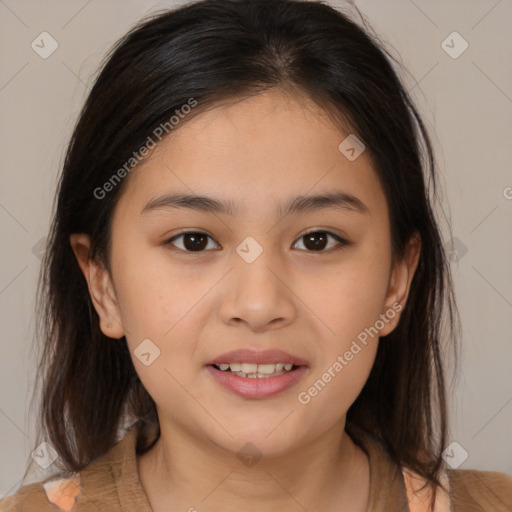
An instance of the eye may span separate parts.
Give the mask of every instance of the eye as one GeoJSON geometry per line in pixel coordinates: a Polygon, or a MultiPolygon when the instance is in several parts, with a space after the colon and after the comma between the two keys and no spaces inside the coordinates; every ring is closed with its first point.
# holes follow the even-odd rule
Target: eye
{"type": "Polygon", "coordinates": [[[344,246],[348,245],[348,241],[347,241],[335,234],[327,231],[319,231],[311,231],[303,235],[299,239],[299,241],[303,239],[305,240],[304,247],[310,252],[316,251],[317,252],[329,252],[323,249],[332,249],[332,245],[329,247],[327,247],[329,238],[334,239],[338,243],[338,247],[335,246],[335,250],[339,250],[344,246]]]}
{"type": "Polygon", "coordinates": [[[210,236],[205,233],[201,232],[196,232],[188,231],[175,236],[165,242],[165,245],[170,244],[176,245],[180,249],[187,252],[202,252],[208,245],[208,239],[213,240],[210,236]],[[181,246],[174,244],[175,241],[183,238],[181,246]]]}
{"type": "MultiPolygon", "coordinates": [[[[332,232],[318,230],[308,232],[300,237],[298,241],[305,240],[303,244],[305,250],[309,252],[326,252],[334,246],[334,250],[338,250],[350,243],[332,232]],[[334,244],[329,245],[329,239],[334,240],[334,244]]],[[[215,242],[215,247],[208,247],[208,239],[213,240],[209,235],[203,232],[188,231],[175,236],[166,241],[165,245],[171,244],[183,251],[188,252],[203,252],[207,249],[214,249],[220,247],[215,242]],[[180,243],[176,243],[179,239],[180,243]]]]}

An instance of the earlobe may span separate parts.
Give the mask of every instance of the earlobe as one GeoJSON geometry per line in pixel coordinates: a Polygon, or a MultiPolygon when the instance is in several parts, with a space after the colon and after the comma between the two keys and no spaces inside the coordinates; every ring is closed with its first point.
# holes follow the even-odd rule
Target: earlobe
{"type": "Polygon", "coordinates": [[[111,278],[106,268],[100,263],[89,258],[90,248],[90,239],[89,235],[82,233],[70,235],[70,243],[78,263],[87,283],[90,296],[100,321],[100,328],[105,335],[111,338],[120,338],[124,336],[124,329],[121,321],[121,317],[118,303],[111,280],[111,278]]]}
{"type": "Polygon", "coordinates": [[[421,252],[421,238],[417,232],[411,236],[404,254],[402,258],[396,262],[392,271],[390,279],[383,313],[387,316],[388,312],[393,311],[393,316],[392,321],[388,322],[380,331],[380,336],[385,336],[394,330],[398,322],[407,301],[412,281],[418,265],[421,252]]]}

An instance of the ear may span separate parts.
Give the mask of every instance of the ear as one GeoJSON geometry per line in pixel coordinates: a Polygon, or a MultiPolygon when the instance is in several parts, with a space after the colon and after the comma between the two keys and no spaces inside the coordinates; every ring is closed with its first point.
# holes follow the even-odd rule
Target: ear
{"type": "Polygon", "coordinates": [[[417,268],[421,251],[421,239],[418,233],[414,233],[411,237],[406,248],[404,255],[400,260],[396,261],[392,269],[385,301],[383,314],[390,320],[384,323],[384,327],[379,332],[380,336],[385,336],[392,332],[398,323],[401,312],[404,308],[409,294],[410,288],[415,272],[417,268]],[[392,318],[390,312],[394,312],[392,318]]]}
{"type": "Polygon", "coordinates": [[[86,234],[81,233],[70,235],[70,243],[82,271],[87,282],[91,299],[100,319],[100,328],[105,336],[112,338],[120,338],[124,336],[124,329],[121,320],[120,310],[118,302],[110,275],[103,265],[89,258],[90,250],[90,237],[86,234]]]}

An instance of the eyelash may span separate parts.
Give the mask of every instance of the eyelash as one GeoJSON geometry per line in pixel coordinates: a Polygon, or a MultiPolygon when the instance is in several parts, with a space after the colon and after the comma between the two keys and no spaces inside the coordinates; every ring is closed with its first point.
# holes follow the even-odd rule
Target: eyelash
{"type": "MultiPolygon", "coordinates": [[[[309,235],[314,234],[324,234],[335,239],[339,244],[333,248],[325,249],[317,251],[311,250],[303,250],[312,254],[319,253],[329,253],[340,250],[351,243],[334,233],[324,230],[312,230],[300,236],[297,240],[300,240],[309,235]]],[[[181,238],[186,235],[203,235],[213,240],[211,236],[206,233],[198,231],[185,231],[165,241],[163,245],[173,245],[174,240],[181,238]]],[[[207,249],[196,251],[191,251],[177,247],[176,250],[190,254],[200,254],[208,251],[207,249]]]]}

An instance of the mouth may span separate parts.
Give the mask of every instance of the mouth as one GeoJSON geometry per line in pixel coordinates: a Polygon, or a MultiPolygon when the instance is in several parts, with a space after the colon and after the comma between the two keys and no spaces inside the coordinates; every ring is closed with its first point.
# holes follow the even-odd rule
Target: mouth
{"type": "Polygon", "coordinates": [[[216,382],[224,388],[237,395],[246,398],[258,399],[270,397],[281,393],[295,384],[304,376],[309,367],[307,361],[279,350],[269,350],[258,352],[247,349],[243,349],[224,354],[207,363],[205,367],[216,382]]]}

